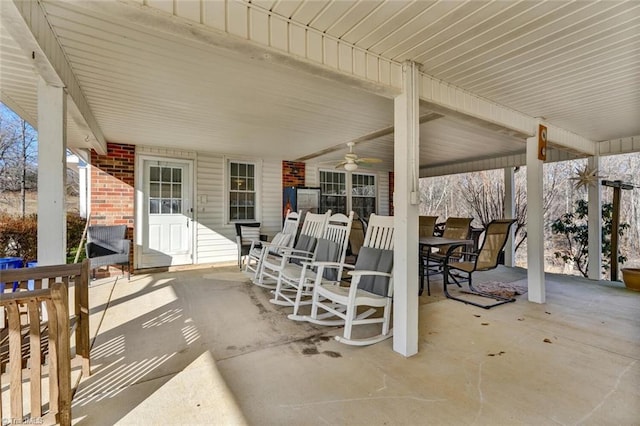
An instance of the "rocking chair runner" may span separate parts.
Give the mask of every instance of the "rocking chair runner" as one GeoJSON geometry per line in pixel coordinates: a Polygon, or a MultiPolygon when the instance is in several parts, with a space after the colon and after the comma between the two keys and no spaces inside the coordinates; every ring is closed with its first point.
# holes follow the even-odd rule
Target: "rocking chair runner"
{"type": "Polygon", "coordinates": [[[472,258],[472,261],[446,261],[444,267],[444,292],[447,298],[487,309],[510,302],[515,302],[515,298],[506,298],[479,291],[472,286],[472,274],[477,271],[485,271],[497,268],[500,253],[504,248],[510,234],[510,227],[517,221],[514,219],[499,219],[489,223],[486,229],[483,244],[477,253],[464,253],[464,255],[472,258]],[[468,282],[469,291],[464,292],[473,295],[493,299],[498,302],[488,305],[484,305],[465,299],[452,296],[447,290],[448,278],[451,278],[455,283],[459,285],[464,282],[468,282]],[[459,278],[456,274],[452,274],[453,271],[466,276],[459,278]]]}
{"type": "Polygon", "coordinates": [[[391,337],[390,320],[392,306],[393,286],[392,274],[393,264],[393,217],[379,216],[372,214],[368,226],[364,244],[360,251],[354,271],[349,272],[352,278],[349,287],[342,287],[339,282],[323,280],[323,269],[332,265],[320,263],[315,263],[318,268],[316,281],[313,291],[311,314],[302,318],[316,324],[333,326],[344,325],[343,336],[336,336],[337,341],[352,345],[370,345],[391,337]],[[352,339],[352,326],[379,323],[382,328],[380,335],[359,339],[352,339]],[[383,308],[382,316],[372,317],[377,308],[383,308]],[[358,310],[360,306],[370,308],[358,315],[358,310]],[[325,312],[319,313],[319,308],[325,312]]]}

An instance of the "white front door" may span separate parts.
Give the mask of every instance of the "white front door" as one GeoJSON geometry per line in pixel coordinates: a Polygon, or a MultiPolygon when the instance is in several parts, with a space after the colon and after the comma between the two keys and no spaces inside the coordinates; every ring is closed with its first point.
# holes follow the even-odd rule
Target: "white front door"
{"type": "Polygon", "coordinates": [[[145,159],[143,163],[142,204],[142,213],[141,217],[143,221],[142,250],[140,261],[140,268],[190,264],[193,262],[192,253],[192,235],[191,174],[191,163],[174,160],[167,161],[149,160],[145,159]]]}

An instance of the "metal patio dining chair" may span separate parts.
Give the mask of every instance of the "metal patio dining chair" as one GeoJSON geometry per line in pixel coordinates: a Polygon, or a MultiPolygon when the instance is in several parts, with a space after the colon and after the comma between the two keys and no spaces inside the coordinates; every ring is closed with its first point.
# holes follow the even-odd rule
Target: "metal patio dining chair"
{"type": "Polygon", "coordinates": [[[473,287],[472,278],[474,272],[483,271],[494,269],[498,266],[500,254],[503,250],[510,235],[510,229],[517,219],[498,219],[489,223],[486,228],[484,240],[481,247],[477,252],[469,253],[463,253],[466,258],[462,261],[446,261],[444,268],[444,293],[448,298],[487,309],[510,302],[515,302],[515,298],[507,298],[487,293],[480,291],[473,287]],[[489,305],[485,305],[461,298],[453,296],[448,293],[447,284],[450,277],[454,283],[459,285],[464,282],[468,283],[469,291],[462,292],[464,293],[496,300],[497,302],[489,305]]]}
{"type": "MultiPolygon", "coordinates": [[[[430,276],[442,274],[444,263],[447,258],[449,246],[441,246],[434,252],[421,253],[421,257],[420,294],[424,291],[424,280],[426,279],[428,295],[430,295],[430,276]]],[[[471,226],[472,218],[450,217],[445,222],[442,238],[451,239],[468,239],[471,231],[471,226]]],[[[460,259],[461,248],[457,248],[450,256],[454,259],[460,259]]]]}

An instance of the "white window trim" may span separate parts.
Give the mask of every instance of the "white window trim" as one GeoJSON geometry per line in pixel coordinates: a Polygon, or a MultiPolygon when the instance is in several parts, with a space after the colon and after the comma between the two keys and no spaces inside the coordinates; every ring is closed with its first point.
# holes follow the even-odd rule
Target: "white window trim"
{"type": "Polygon", "coordinates": [[[263,183],[262,166],[262,161],[254,158],[238,157],[223,157],[224,161],[223,176],[224,222],[228,225],[233,225],[236,223],[262,222],[262,187],[263,183]],[[255,168],[254,178],[255,180],[254,184],[256,197],[255,198],[255,219],[247,220],[231,220],[229,211],[230,203],[230,187],[229,182],[230,166],[231,162],[236,162],[253,164],[255,168]]]}
{"type": "Polygon", "coordinates": [[[324,168],[318,168],[317,173],[317,178],[318,186],[322,188],[322,182],[320,176],[320,172],[341,173],[345,173],[346,175],[345,181],[346,195],[346,204],[347,212],[351,211],[353,207],[352,198],[353,198],[352,194],[353,182],[352,176],[353,174],[373,176],[375,180],[375,205],[376,215],[380,210],[380,192],[379,185],[380,179],[379,174],[375,172],[361,171],[349,172],[324,168]]]}

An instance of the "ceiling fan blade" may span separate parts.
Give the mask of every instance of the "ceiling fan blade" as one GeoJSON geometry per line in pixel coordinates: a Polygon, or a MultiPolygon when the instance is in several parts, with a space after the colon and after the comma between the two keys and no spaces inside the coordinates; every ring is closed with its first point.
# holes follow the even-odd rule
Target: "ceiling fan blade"
{"type": "Polygon", "coordinates": [[[356,160],[356,162],[361,163],[368,163],[372,164],[377,163],[381,163],[382,161],[381,159],[377,158],[368,158],[364,157],[366,158],[360,158],[356,160]]]}
{"type": "Polygon", "coordinates": [[[343,161],[339,163],[335,166],[335,169],[339,169],[344,167],[345,163],[346,164],[348,163],[345,161],[343,161]]]}

